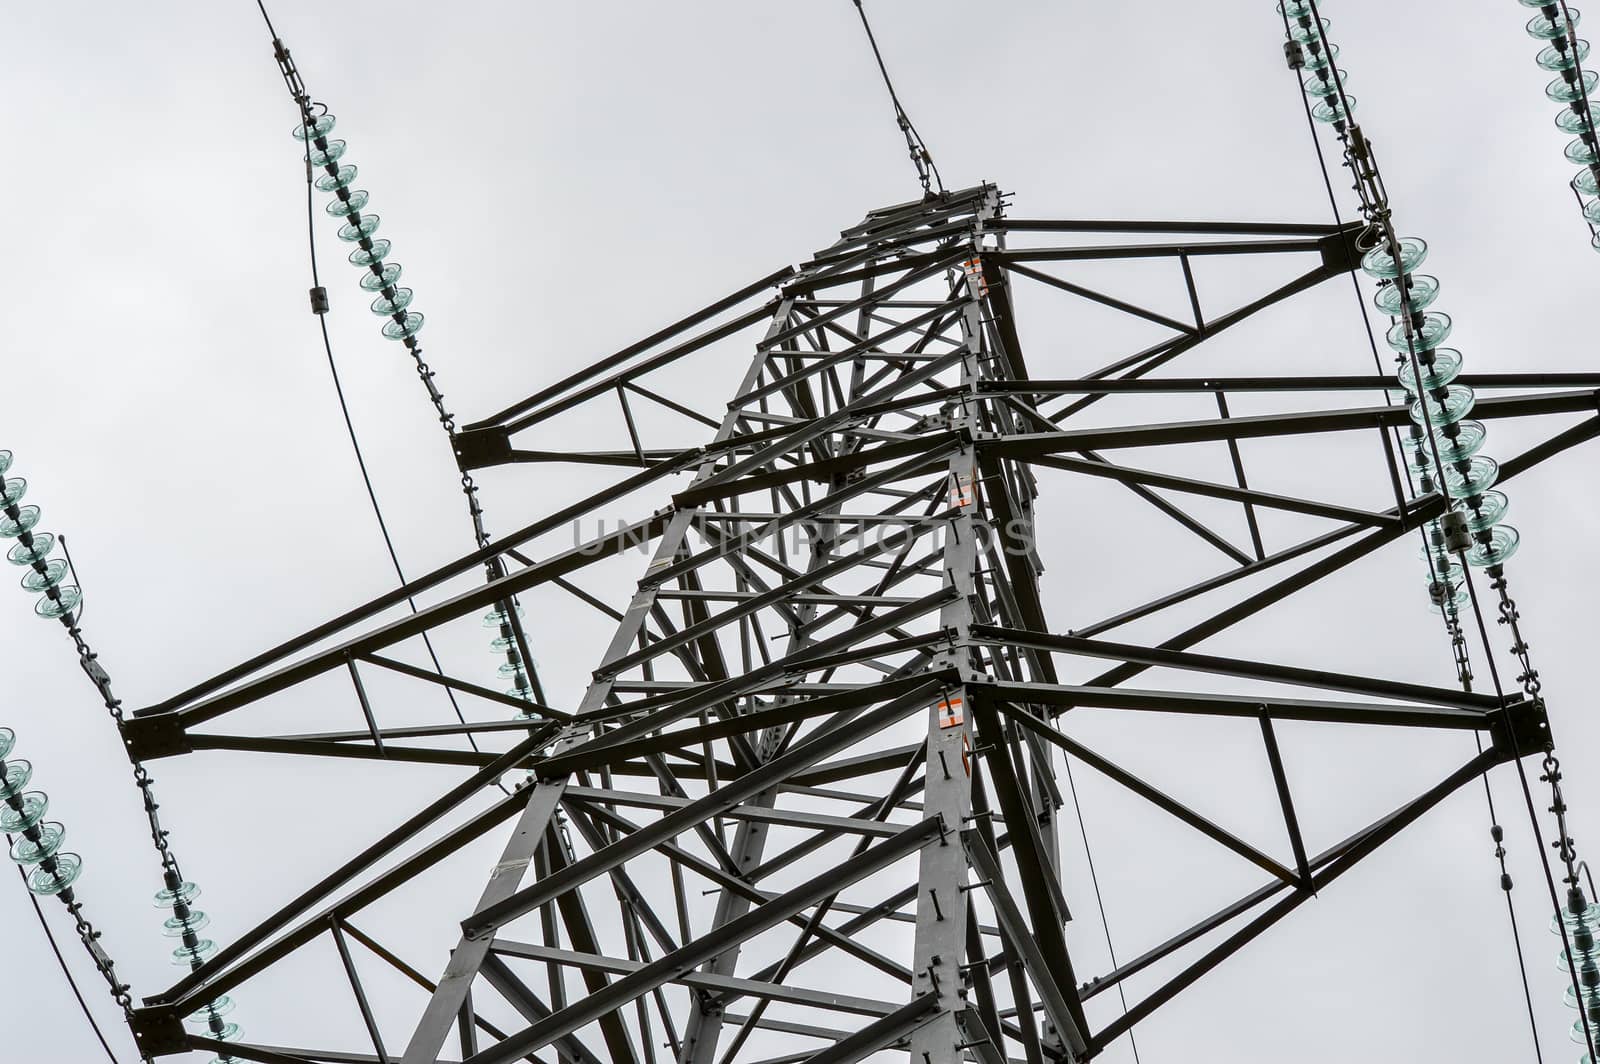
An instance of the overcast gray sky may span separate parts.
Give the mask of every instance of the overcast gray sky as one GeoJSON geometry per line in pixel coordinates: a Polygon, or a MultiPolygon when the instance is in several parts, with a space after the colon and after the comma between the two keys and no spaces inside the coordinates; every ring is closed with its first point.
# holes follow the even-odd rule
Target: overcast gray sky
{"type": "MultiPolygon", "coordinates": [[[[67,533],[87,591],[85,628],[130,706],[152,703],[394,583],[352,461],[307,302],[302,168],[267,34],[251,1],[88,2],[12,10],[1,72],[10,208],[0,220],[6,384],[2,436],[51,530],[67,533]]],[[[314,97],[329,104],[428,322],[425,346],[452,407],[466,419],[485,414],[783,264],[800,261],[871,208],[917,192],[850,2],[365,3],[276,0],[270,9],[314,97]]],[[[1271,2],[1109,4],[868,0],[900,92],[952,187],[990,179],[1014,194],[1016,216],[1329,221],[1329,211],[1271,2]]],[[[1508,0],[1328,2],[1325,7],[1405,234],[1425,237],[1471,371],[1592,370],[1596,256],[1587,246],[1521,6],[1508,0]]],[[[1466,790],[1291,920],[1139,1027],[1144,1061],[1531,1060],[1481,791],[1466,790]]],[[[377,765],[366,771],[201,754],[153,766],[174,842],[225,942],[306,880],[458,775],[377,765]]],[[[0,598],[10,695],[0,713],[87,864],[81,891],[123,974],[147,994],[173,981],[149,896],[159,885],[123,756],[62,635],[19,590],[0,598]]],[[[1512,568],[1568,769],[1580,848],[1600,816],[1591,679],[1599,522],[1592,444],[1519,479],[1510,490],[1524,546],[1512,568]]],[[[318,218],[333,337],[352,412],[404,563],[418,573],[470,548],[450,456],[401,349],[382,339],[324,218],[318,218]]],[[[1446,685],[1452,680],[1410,540],[1355,569],[1339,590],[1261,617],[1208,649],[1446,685]]],[[[1113,934],[1126,954],[1255,880],[1079,777],[1113,934]]],[[[1047,490],[1048,605],[1061,630],[1140,599],[1139,574],[1191,559],[1193,544],[1103,519],[1093,496],[1047,490]]],[[[1346,736],[1328,741],[1285,737],[1325,839],[1438,778],[1469,753],[1459,737],[1346,736]]],[[[1271,791],[1219,767],[1255,755],[1241,736],[1114,720],[1085,731],[1278,848],[1271,791]]],[[[17,887],[0,888],[0,999],[12,1004],[6,1039],[18,1059],[92,1060],[97,1052],[17,887]]],[[[1359,374],[1371,366],[1347,285],[1254,323],[1207,373],[1235,366],[1359,374]]],[[[1547,1059],[1576,1059],[1532,844],[1506,771],[1495,778],[1518,884],[1515,894],[1547,1059]]],[[[554,598],[529,610],[545,678],[558,705],[577,700],[605,630],[554,598]]],[[[492,525],[507,529],[581,482],[517,470],[483,477],[492,525]]],[[[1036,326],[1029,356],[1036,376],[1071,376],[1107,361],[1094,332],[1050,335],[1036,326]]],[[[297,1003],[241,992],[240,1018],[252,1038],[292,1043],[297,1003]]],[[[1081,867],[1072,865],[1074,954],[1101,971],[1104,951],[1081,867]]],[[[1260,448],[1245,454],[1268,488],[1332,470],[1260,448]]],[[[1503,456],[1568,422],[1492,429],[1490,452],[1503,456]]],[[[97,1012],[131,1048],[75,943],[65,943],[97,1012]]],[[[749,355],[733,351],[705,401],[720,409],[749,355]]],[[[425,936],[414,959],[434,973],[444,954],[425,936]]],[[[447,932],[462,913],[454,894],[435,922],[447,932]]],[[[1385,483],[1351,499],[1382,504],[1385,483]]],[[[481,878],[493,847],[465,865],[481,878]]]]}

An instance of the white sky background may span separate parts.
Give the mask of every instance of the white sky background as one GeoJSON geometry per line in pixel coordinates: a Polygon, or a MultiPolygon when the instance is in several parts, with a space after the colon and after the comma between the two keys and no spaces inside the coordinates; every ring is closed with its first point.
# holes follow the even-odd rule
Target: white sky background
{"type": "MultiPolygon", "coordinates": [[[[266,32],[249,0],[132,5],[96,2],[10,11],[2,78],[11,208],[0,219],[5,381],[3,437],[50,530],[67,532],[87,590],[86,631],[131,707],[152,703],[394,583],[356,473],[306,299],[303,170],[266,32]]],[[[917,189],[850,3],[334,4],[276,0],[270,9],[313,95],[329,104],[428,322],[424,348],[463,421],[491,411],[826,243],[870,208],[910,198],[917,189]]],[[[1271,3],[1109,5],[876,0],[869,6],[897,86],[952,188],[989,178],[1016,195],[1013,216],[1329,221],[1328,208],[1271,3]]],[[[1588,248],[1521,7],[1509,0],[1327,4],[1364,127],[1377,145],[1401,232],[1426,237],[1469,371],[1589,370],[1596,256],[1588,248]]],[[[1139,1029],[1144,1061],[1531,1060],[1481,793],[1469,788],[1139,1029]]],[[[326,767],[208,753],[152,765],[175,847],[225,942],[286,894],[460,774],[385,766],[326,767]]],[[[149,896],[159,885],[123,756],[63,634],[18,590],[0,608],[10,695],[1,714],[88,865],[80,891],[124,975],[148,993],[173,981],[149,896]]],[[[1567,766],[1579,846],[1594,854],[1600,787],[1587,755],[1598,736],[1589,695],[1596,565],[1593,443],[1520,478],[1508,488],[1525,548],[1511,567],[1567,766]]],[[[319,242],[344,388],[403,561],[417,574],[471,547],[448,450],[402,349],[379,337],[319,200],[319,242]]],[[[1258,619],[1217,651],[1449,685],[1448,668],[1410,539],[1352,570],[1349,593],[1258,619]]],[[[1113,932],[1125,956],[1160,937],[1212,879],[1255,885],[1208,849],[1167,850],[1168,837],[1095,802],[1105,792],[1079,775],[1113,932]]],[[[1380,811],[1466,758],[1465,738],[1361,736],[1338,745],[1342,767],[1285,738],[1304,816],[1380,811]]],[[[18,1059],[93,1060],[98,1053],[16,885],[0,889],[0,998],[13,1004],[7,1038],[18,1059]]],[[[1141,599],[1091,575],[1119,552],[1191,552],[1168,532],[1096,526],[1094,506],[1059,493],[1045,511],[1076,547],[1048,556],[1047,605],[1060,628],[1141,599]]],[[[1360,373],[1371,367],[1347,283],[1321,301],[1280,306],[1245,335],[1257,368],[1360,373]]],[[[1495,776],[1547,1060],[1575,1059],[1533,846],[1506,769],[1495,776]]],[[[1198,731],[1141,727],[1153,749],[1119,748],[1138,767],[1188,773],[1186,796],[1266,825],[1257,836],[1281,855],[1270,786],[1211,771],[1198,731]]],[[[575,702],[606,630],[560,599],[536,599],[529,614],[555,704],[575,702]]],[[[522,469],[482,477],[491,525],[505,529],[544,509],[542,474],[522,469]]],[[[1028,349],[1035,376],[1075,376],[1116,354],[1076,335],[1028,349]]],[[[125,1061],[135,1059],[57,904],[47,911],[125,1061]]],[[[282,1042],[289,1005],[239,993],[248,1037],[282,1042]]],[[[1072,872],[1075,958],[1102,949],[1091,897],[1080,868],[1072,872]]],[[[1502,458],[1572,420],[1492,429],[1488,451],[1502,458]]],[[[1266,489],[1293,487],[1283,453],[1245,448],[1266,489]]],[[[706,408],[720,410],[749,354],[745,346],[706,387],[706,408]]],[[[452,904],[425,917],[448,929],[465,913],[452,904]]],[[[1388,487],[1377,479],[1360,499],[1382,506],[1388,487]]],[[[492,854],[467,867],[475,895],[492,854]]],[[[444,954],[411,957],[432,975],[444,954]]]]}

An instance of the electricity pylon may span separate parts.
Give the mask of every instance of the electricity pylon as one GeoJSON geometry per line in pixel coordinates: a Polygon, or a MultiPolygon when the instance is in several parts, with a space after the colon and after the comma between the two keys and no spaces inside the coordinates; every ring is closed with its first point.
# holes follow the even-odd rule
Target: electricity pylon
{"type": "MultiPolygon", "coordinates": [[[[1437,496],[1406,503],[1387,434],[1409,423],[1405,405],[1362,405],[1229,417],[1226,394],[1381,393],[1378,376],[1173,377],[1155,372],[1227,330],[1355,267],[1356,229],[1318,225],[1008,219],[1002,193],[985,185],[874,211],[799,268],[780,270],[456,435],[462,469],[565,461],[626,474],[584,499],[133,717],[129,741],[141,758],[224,750],[464,766],[470,773],[136,1013],[140,1046],[155,1055],[222,1046],[184,1030],[180,1018],[328,936],[338,949],[327,987],[305,987],[308,1008],[353,1010],[374,1050],[294,1048],[293,1034],[225,1047],[239,1059],[278,1061],[654,1062],[663,1045],[680,1064],[795,1061],[846,1064],[892,1049],[919,1063],[1087,1060],[1492,765],[1543,750],[1547,726],[1539,705],[1376,677],[1334,661],[1318,671],[1193,651],[1198,644],[1418,530],[1442,511],[1437,496]],[[1088,767],[1260,869],[1263,886],[1106,973],[1074,967],[1072,911],[1057,834],[1062,758],[1088,767]],[[1063,633],[1047,619],[1035,472],[1115,481],[1229,562],[1119,615],[1063,633]],[[1256,847],[1069,735],[1063,715],[1097,707],[1256,721],[1283,819],[1283,854],[1256,847]],[[1283,720],[1478,732],[1484,752],[1387,815],[1319,853],[1307,847],[1274,727],[1283,720]],[[550,707],[393,656],[405,643],[510,600],[552,587],[616,624],[578,703],[550,707]],[[1034,377],[1020,339],[1015,294],[1024,284],[1165,330],[1164,339],[1074,378],[1034,377]],[[1369,508],[1249,488],[1238,442],[1342,433],[1371,442],[1367,481],[1383,501],[1369,508]],[[454,904],[441,904],[437,879],[406,918],[460,931],[451,957],[420,973],[352,920],[486,835],[504,841],[493,869],[453,873],[454,904]],[[369,688],[376,673],[519,710],[518,719],[461,726],[396,726],[369,688]],[[1058,276],[1065,264],[1129,259],[1164,263],[1193,317],[1183,319],[1058,276]],[[272,703],[347,672],[355,731],[268,735],[272,703]],[[1207,316],[1192,266],[1215,256],[1239,256],[1287,271],[1257,298],[1207,316]],[[1103,398],[1214,394],[1218,418],[1099,424],[1087,415],[1103,398]],[[1175,475],[1123,458],[1196,443],[1225,444],[1228,464],[1216,480],[1175,475]],[[423,988],[413,1003],[374,1002],[352,961],[351,938],[423,988]],[[713,367],[687,373],[697,356],[762,327],[754,355],[720,408],[713,367]],[[494,559],[506,575],[389,622],[381,614],[494,559]],[[617,447],[585,451],[528,447],[564,437],[561,424],[599,425],[603,406],[621,415],[617,447]],[[1110,1023],[1091,1024],[1084,1003],[1154,969],[1169,975],[1110,1023]],[[643,565],[628,601],[604,602],[572,579],[599,565],[643,565]],[[1247,550],[1170,498],[1223,499],[1247,518],[1247,550]],[[1224,677],[1238,694],[1129,687],[1151,668],[1224,677]],[[1317,535],[1269,549],[1258,517],[1272,510],[1321,523],[1317,535]],[[636,516],[565,550],[535,549],[577,520],[607,518],[616,506],[636,516]],[[1101,638],[1135,619],[1180,617],[1185,627],[1148,645],[1101,638]],[[1061,660],[1106,662],[1087,683],[1062,683],[1061,660]],[[468,732],[500,751],[448,747],[468,732]],[[1091,235],[1084,245],[1021,245],[1091,235]]],[[[1500,468],[1504,480],[1597,434],[1595,379],[1508,374],[1461,379],[1504,394],[1478,400],[1474,417],[1586,416],[1500,468]]]]}

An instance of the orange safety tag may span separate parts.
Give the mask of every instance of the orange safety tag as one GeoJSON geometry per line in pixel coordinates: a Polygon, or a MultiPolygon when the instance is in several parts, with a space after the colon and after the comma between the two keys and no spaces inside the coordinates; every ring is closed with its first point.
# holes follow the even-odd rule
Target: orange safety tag
{"type": "Polygon", "coordinates": [[[938,703],[939,725],[941,729],[946,729],[964,724],[963,702],[961,698],[942,700],[938,703]]]}

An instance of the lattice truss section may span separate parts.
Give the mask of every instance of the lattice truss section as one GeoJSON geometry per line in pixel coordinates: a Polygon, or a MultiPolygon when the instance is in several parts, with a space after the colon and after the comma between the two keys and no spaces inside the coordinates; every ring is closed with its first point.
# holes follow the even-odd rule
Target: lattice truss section
{"type": "MultiPolygon", "coordinates": [[[[1408,425],[1405,406],[1328,401],[1383,388],[1376,376],[1176,377],[1155,372],[1237,325],[1352,269],[1354,231],[1327,226],[1028,221],[1006,218],[1002,193],[988,185],[874,212],[801,267],[782,270],[470,427],[456,438],[462,468],[578,467],[615,480],[496,542],[135,716],[129,736],[145,758],[218,750],[459,766],[471,774],[430,801],[420,796],[345,864],[300,875],[292,899],[138,1013],[141,1045],[158,1053],[216,1046],[180,1025],[196,1004],[299,963],[292,992],[365,1043],[299,1048],[292,1029],[227,1049],[241,1059],[280,1061],[800,1062],[846,1064],[891,1050],[916,1062],[1088,1059],[1489,766],[1542,747],[1546,725],[1536,708],[1455,690],[1197,652],[1190,648],[1407,536],[1438,514],[1437,499],[1404,504],[1389,434],[1408,425]],[[1082,970],[1083,899],[1068,899],[1058,831],[1066,756],[1256,867],[1262,885],[1203,920],[1136,942],[1137,955],[1111,971],[1082,970]],[[1107,616],[1053,627],[1041,596],[1040,476],[1117,485],[1137,510],[1207,552],[1209,572],[1107,616]],[[1391,812],[1324,849],[1307,846],[1273,727],[1285,721],[1478,732],[1486,751],[1391,812]],[[1243,719],[1260,730],[1261,765],[1279,797],[1282,846],[1259,848],[1070,735],[1075,712],[1107,709],[1243,719]],[[411,662],[418,633],[455,631],[515,593],[560,606],[529,618],[535,635],[568,610],[602,614],[614,630],[579,702],[504,721],[527,706],[448,653],[443,676],[411,662]],[[1033,377],[1020,342],[1014,301],[1025,290],[1123,316],[1161,338],[1072,380],[1033,377]],[[1361,442],[1366,507],[1248,487],[1238,442],[1331,435],[1361,442]],[[1129,259],[1160,264],[1193,316],[1153,310],[1066,278],[1072,265],[1129,259]],[[1204,314],[1193,263],[1223,257],[1282,274],[1224,314],[1204,314]],[[1217,397],[1216,417],[1125,421],[1107,412],[1171,395],[1217,397]],[[472,725],[418,724],[417,697],[443,684],[471,697],[472,725]],[[693,361],[759,332],[755,354],[721,410],[717,367],[693,361]],[[1215,478],[1157,471],[1154,455],[1203,443],[1227,457],[1215,478]],[[1231,417],[1224,396],[1271,392],[1308,401],[1290,413],[1231,417]],[[362,725],[346,731],[284,732],[304,700],[362,725]],[[629,510],[637,516],[574,547],[560,542],[573,520],[629,510]],[[612,419],[620,445],[581,453],[562,442],[612,419]],[[1248,546],[1198,516],[1196,499],[1242,518],[1248,546]],[[377,972],[403,975],[410,997],[369,993],[377,972]],[[457,855],[489,841],[502,849],[491,870],[457,855]],[[508,575],[487,585],[464,583],[496,554],[508,575]],[[1136,643],[1105,634],[1137,622],[1166,633],[1136,643]],[[433,928],[431,954],[404,956],[416,926],[433,928]],[[391,931],[368,922],[378,904],[406,913],[391,931]],[[1142,978],[1125,1015],[1107,991],[1142,978]],[[1152,668],[1178,680],[1142,690],[1131,683],[1152,668]],[[423,596],[416,616],[393,612],[408,593],[423,596]],[[1186,687],[1200,673],[1230,692],[1186,687]]],[[[1502,466],[1504,480],[1596,434],[1594,380],[1479,374],[1479,419],[1566,415],[1565,427],[1502,466]]],[[[1053,336],[1046,363],[1081,365],[1094,337],[1053,336]]]]}

